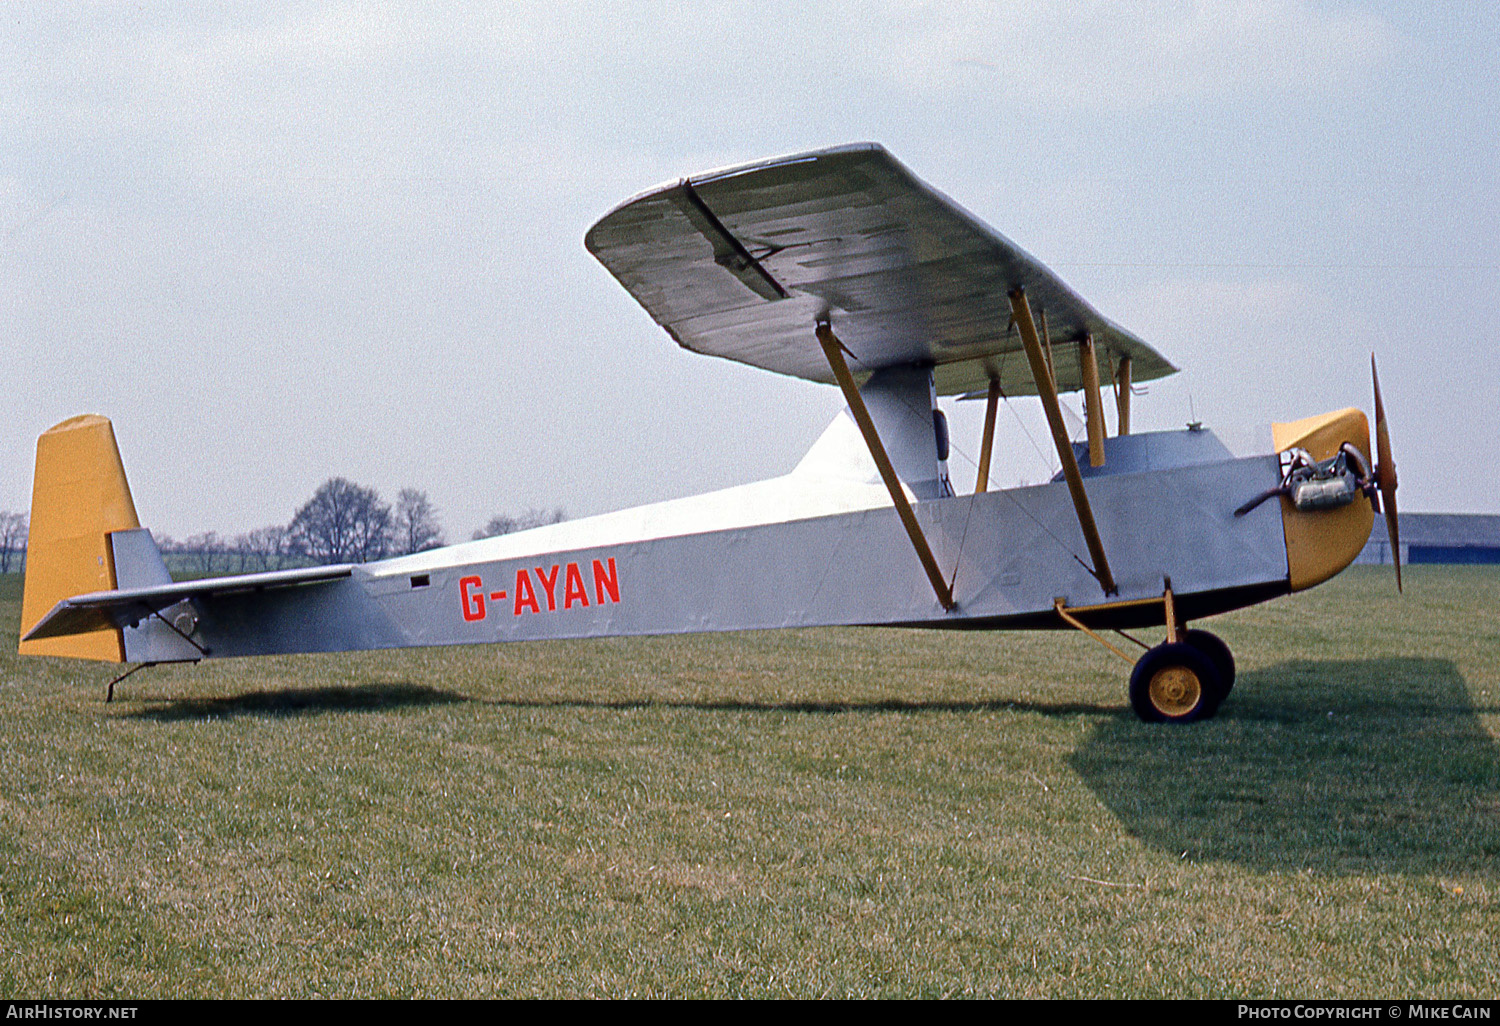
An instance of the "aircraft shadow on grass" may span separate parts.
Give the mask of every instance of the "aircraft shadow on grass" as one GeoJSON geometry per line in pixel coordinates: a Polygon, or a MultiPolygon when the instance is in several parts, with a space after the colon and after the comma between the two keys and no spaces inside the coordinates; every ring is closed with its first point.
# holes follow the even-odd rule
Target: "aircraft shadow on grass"
{"type": "Polygon", "coordinates": [[[1126,708],[1085,703],[1040,703],[999,699],[965,701],[751,701],[727,699],[484,699],[406,682],[256,691],[222,698],[177,699],[126,714],[159,722],[243,716],[290,717],[472,703],[504,707],[629,709],[668,706],[719,712],[847,713],[1012,711],[1095,718],[1097,726],[1070,757],[1072,768],[1127,830],[1150,846],[1193,861],[1227,861],[1267,870],[1339,873],[1417,873],[1492,869],[1500,859],[1500,749],[1478,719],[1500,709],[1475,707],[1465,681],[1452,662],[1438,659],[1390,658],[1358,661],[1293,661],[1241,674],[1230,699],[1210,722],[1177,727],[1143,725],[1126,708]]]}
{"type": "Polygon", "coordinates": [[[856,701],[812,700],[759,701],[740,699],[687,699],[643,698],[606,700],[576,699],[485,699],[486,704],[499,707],[532,708],[577,708],[625,710],[660,708],[696,709],[709,712],[780,713],[823,715],[902,713],[916,714],[1027,711],[1059,716],[1111,712],[1111,708],[1085,703],[1065,703],[1041,704],[1000,699],[965,701],[923,701],[892,699],[856,701]]]}
{"type": "Polygon", "coordinates": [[[223,697],[172,699],[124,714],[128,717],[162,722],[242,716],[303,716],[327,713],[372,711],[463,703],[475,703],[500,708],[553,709],[604,709],[620,711],[656,708],[680,708],[716,712],[828,714],[869,713],[948,713],[1028,711],[1061,716],[1115,712],[1114,708],[1086,703],[1032,703],[1000,699],[967,701],[835,701],[790,700],[774,702],[733,699],[679,699],[648,697],[636,699],[536,699],[478,698],[441,689],[403,682],[264,690],[223,697]]]}
{"type": "Polygon", "coordinates": [[[1467,685],[1452,662],[1440,659],[1390,658],[1359,661],[1292,661],[1242,675],[1216,720],[1185,729],[1146,727],[1124,714],[1104,721],[1070,758],[1075,770],[1126,828],[1147,844],[1194,861],[1227,861],[1267,870],[1303,870],[1340,874],[1451,872],[1494,867],[1500,859],[1500,749],[1480,722],[1467,685]]]}
{"type": "Polygon", "coordinates": [[[372,683],[349,686],[308,687],[255,691],[227,697],[174,699],[127,713],[127,717],[162,722],[245,716],[278,717],[308,716],[336,712],[386,711],[400,708],[433,706],[474,701],[470,697],[441,689],[404,682],[400,683],[372,683]]]}

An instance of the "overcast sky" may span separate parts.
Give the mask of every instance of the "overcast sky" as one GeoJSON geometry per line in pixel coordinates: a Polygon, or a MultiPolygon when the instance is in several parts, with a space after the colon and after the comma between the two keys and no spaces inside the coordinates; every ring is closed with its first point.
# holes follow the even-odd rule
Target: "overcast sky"
{"type": "MultiPolygon", "coordinates": [[[[786,472],[842,405],[836,391],[679,350],[582,246],[585,230],[619,201],[664,180],[779,154],[869,139],[1050,266],[1096,307],[1185,369],[1136,401],[1136,428],[1176,428],[1195,417],[1228,434],[1354,404],[1370,411],[1369,352],[1377,351],[1407,510],[1500,513],[1500,380],[1491,334],[1500,316],[1500,6],[1476,2],[1402,4],[1259,0],[1027,3],[374,3],[69,3],[8,3],[0,14],[0,375],[8,395],[0,425],[0,509],[28,508],[35,435],[68,416],[91,411],[112,417],[142,520],[159,534],[234,533],[286,521],[324,478],[339,474],[392,496],[404,485],[427,489],[455,541],[497,512],[561,504],[575,517],[786,472]]],[[[1051,471],[1034,399],[1003,415],[996,479],[1040,481],[1051,471]]],[[[953,417],[955,483],[971,487],[982,411],[967,403],[953,417]]]]}

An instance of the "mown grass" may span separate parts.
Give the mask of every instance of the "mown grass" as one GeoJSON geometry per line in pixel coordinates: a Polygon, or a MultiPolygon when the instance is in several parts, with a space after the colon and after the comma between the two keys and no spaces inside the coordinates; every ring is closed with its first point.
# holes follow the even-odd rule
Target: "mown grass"
{"type": "Polygon", "coordinates": [[[19,585],[0,588],[0,996],[1300,996],[1472,996],[1500,993],[1500,706],[1500,571],[1413,566],[1399,600],[1387,573],[1357,567],[1321,589],[1211,621],[1237,652],[1241,681],[1217,720],[1182,730],[1140,725],[1125,706],[1123,664],[1079,635],[827,630],[231,661],[140,672],[104,705],[108,666],[14,656],[19,585]]]}

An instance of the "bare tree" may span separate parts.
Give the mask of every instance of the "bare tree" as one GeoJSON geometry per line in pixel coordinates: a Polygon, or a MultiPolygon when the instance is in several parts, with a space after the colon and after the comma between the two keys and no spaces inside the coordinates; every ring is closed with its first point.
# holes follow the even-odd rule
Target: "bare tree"
{"type": "Polygon", "coordinates": [[[24,561],[29,533],[27,514],[0,510],[0,573],[10,573],[14,561],[18,570],[24,569],[24,561]]]}
{"type": "Polygon", "coordinates": [[[565,511],[560,507],[556,507],[551,510],[528,509],[516,515],[500,514],[493,516],[487,524],[472,535],[473,541],[559,523],[567,519],[565,511]]]}
{"type": "Polygon", "coordinates": [[[442,531],[437,521],[437,512],[430,502],[426,492],[406,487],[399,492],[395,508],[393,534],[395,550],[401,554],[408,554],[439,547],[444,543],[442,531]]]}
{"type": "Polygon", "coordinates": [[[186,558],[190,572],[207,576],[212,574],[219,556],[225,553],[226,549],[222,538],[216,532],[208,531],[188,537],[181,544],[180,551],[186,558]]]}
{"type": "Polygon", "coordinates": [[[285,564],[290,554],[289,528],[285,526],[270,526],[254,530],[236,539],[236,549],[244,554],[242,569],[257,568],[264,571],[279,569],[285,564]]]}
{"type": "Polygon", "coordinates": [[[240,534],[235,536],[229,544],[227,550],[235,559],[233,569],[236,574],[248,573],[255,559],[248,534],[240,534]]]}
{"type": "Polygon", "coordinates": [[[153,537],[171,576],[175,579],[181,579],[184,574],[191,573],[190,562],[191,557],[187,552],[184,543],[178,541],[169,535],[163,534],[158,536],[153,533],[153,537]]]}
{"type": "Polygon", "coordinates": [[[389,547],[392,522],[391,508],[382,502],[374,488],[364,488],[340,477],[325,481],[310,500],[298,510],[289,526],[290,539],[295,550],[318,563],[364,562],[382,557],[389,547]]]}

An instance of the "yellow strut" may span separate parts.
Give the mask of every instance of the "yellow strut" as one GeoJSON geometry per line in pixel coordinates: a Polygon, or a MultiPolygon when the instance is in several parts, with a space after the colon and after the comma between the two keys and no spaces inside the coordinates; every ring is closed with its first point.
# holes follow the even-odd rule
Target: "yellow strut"
{"type": "Polygon", "coordinates": [[[1027,354],[1031,369],[1047,418],[1080,526],[1094,563],[1094,572],[1106,594],[1115,594],[1118,590],[1111,574],[1073,450],[1063,423],[1054,380],[1048,371],[1024,289],[1018,288],[1009,294],[1013,314],[1027,354]]]}
{"type": "Polygon", "coordinates": [[[1132,359],[1129,355],[1123,355],[1120,361],[1116,390],[1118,421],[1118,435],[1123,436],[1130,434],[1132,359]]]}
{"type": "Polygon", "coordinates": [[[1066,623],[1097,641],[1118,656],[1133,665],[1137,660],[1126,653],[1072,615],[1065,606],[1062,599],[1056,599],[1054,606],[1055,610],[1066,623]]]}
{"type": "Polygon", "coordinates": [[[1086,401],[1086,423],[1090,463],[1093,468],[1103,466],[1105,462],[1104,446],[1105,428],[1099,375],[1094,343],[1091,336],[1085,336],[1078,346],[1081,376],[1086,401]]]}
{"type": "Polygon", "coordinates": [[[844,348],[827,323],[818,323],[816,334],[863,437],[891,496],[899,517],[908,534],[939,601],[945,610],[951,611],[956,607],[950,587],[944,579],[881,441],[873,421],[843,357],[844,348]]]}
{"type": "MultiPolygon", "coordinates": [[[[1082,622],[1075,614],[1107,611],[1156,605],[1162,603],[1168,642],[1177,642],[1183,639],[1186,625],[1177,620],[1174,598],[1170,578],[1165,578],[1162,597],[1111,602],[1085,606],[1068,607],[1063,598],[1055,598],[1054,609],[1065,623],[1086,634],[1103,645],[1118,656],[1133,664],[1137,661],[1082,622]]],[[[1117,630],[1123,636],[1144,648],[1150,647],[1117,630]]]]}
{"type": "Polygon", "coordinates": [[[1039,311],[1040,333],[1046,357],[1046,364],[1048,372],[1054,382],[1056,381],[1056,373],[1050,336],[1048,329],[1046,312],[1045,308],[1039,311]]]}
{"type": "Polygon", "coordinates": [[[984,430],[976,483],[975,492],[982,493],[987,491],[1000,392],[1000,381],[996,378],[991,378],[989,382],[984,430]]]}

